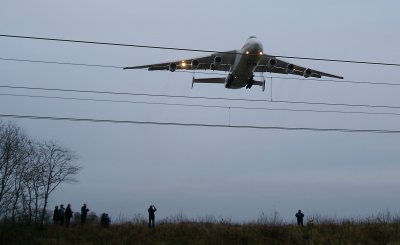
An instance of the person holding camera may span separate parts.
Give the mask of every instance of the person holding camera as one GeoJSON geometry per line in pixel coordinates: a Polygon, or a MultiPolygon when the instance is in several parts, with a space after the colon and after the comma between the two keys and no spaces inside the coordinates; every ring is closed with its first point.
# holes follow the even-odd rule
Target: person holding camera
{"type": "Polygon", "coordinates": [[[81,208],[81,225],[84,225],[86,222],[87,215],[90,210],[87,207],[85,202],[81,208]]]}
{"type": "Polygon", "coordinates": [[[155,213],[157,210],[155,206],[154,205],[150,205],[149,209],[148,207],[149,218],[149,222],[148,224],[149,228],[154,228],[155,218],[155,213]]]}
{"type": "Polygon", "coordinates": [[[297,219],[297,225],[299,226],[303,226],[303,222],[304,214],[300,211],[302,210],[298,210],[298,211],[295,215],[297,219]]]}

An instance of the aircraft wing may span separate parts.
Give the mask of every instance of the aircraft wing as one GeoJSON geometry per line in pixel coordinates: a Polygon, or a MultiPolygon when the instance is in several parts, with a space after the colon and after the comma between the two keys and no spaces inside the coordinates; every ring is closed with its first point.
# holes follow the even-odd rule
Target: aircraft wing
{"type": "Polygon", "coordinates": [[[229,71],[231,66],[233,63],[235,58],[236,50],[232,50],[230,51],[214,53],[210,55],[196,58],[192,58],[172,61],[168,62],[137,66],[125,67],[122,69],[148,69],[149,71],[162,70],[168,70],[172,71],[179,70],[196,70],[194,69],[203,70],[208,70],[229,71]],[[220,59],[220,61],[216,63],[216,59],[220,59]],[[213,66],[212,64],[218,64],[213,66]]]}
{"type": "Polygon", "coordinates": [[[264,57],[256,68],[255,72],[267,72],[285,74],[293,74],[308,77],[312,77],[321,78],[322,76],[340,79],[343,79],[343,77],[315,70],[290,63],[272,56],[265,54],[264,53],[264,57]]]}

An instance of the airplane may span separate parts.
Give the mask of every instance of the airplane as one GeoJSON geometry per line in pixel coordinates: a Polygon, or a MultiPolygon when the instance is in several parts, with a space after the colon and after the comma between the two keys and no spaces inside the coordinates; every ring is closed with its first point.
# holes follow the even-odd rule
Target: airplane
{"type": "Polygon", "coordinates": [[[254,36],[250,36],[240,50],[232,50],[224,52],[215,52],[210,55],[201,57],[183,60],[154,64],[137,66],[125,67],[122,69],[143,69],[147,68],[149,71],[168,70],[172,72],[179,70],[213,70],[229,72],[226,77],[204,78],[195,78],[193,75],[192,88],[194,83],[201,83],[224,84],[227,89],[237,89],[245,87],[249,89],[254,85],[261,86],[263,92],[265,89],[265,79],[262,81],[254,80],[254,73],[258,72],[263,73],[267,72],[271,73],[288,74],[292,74],[307,77],[321,78],[323,76],[339,79],[343,79],[343,77],[299,66],[282,60],[270,55],[263,53],[263,44],[254,36]]]}

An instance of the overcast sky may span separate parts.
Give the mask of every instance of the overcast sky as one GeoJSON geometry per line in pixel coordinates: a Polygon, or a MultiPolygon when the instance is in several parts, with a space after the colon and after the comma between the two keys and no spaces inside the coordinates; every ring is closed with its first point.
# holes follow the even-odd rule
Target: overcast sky
{"type": "MultiPolygon", "coordinates": [[[[307,216],[314,214],[333,217],[363,217],[387,210],[399,214],[400,200],[400,156],[399,149],[400,135],[385,134],[294,131],[143,125],[14,119],[32,138],[55,140],[75,151],[83,168],[78,177],[79,183],[60,187],[51,197],[51,206],[70,203],[76,212],[84,202],[96,213],[109,212],[114,219],[120,214],[129,218],[136,213],[147,215],[147,207],[152,203],[158,208],[157,219],[182,212],[190,218],[211,214],[243,221],[256,219],[263,212],[267,214],[277,211],[285,220],[292,221],[297,210],[302,209],[307,216]]],[[[266,54],[400,63],[399,1],[298,1],[209,1],[93,1],[0,1],[0,34],[21,35],[224,51],[240,48],[249,36],[254,35],[263,43],[266,54]]],[[[153,105],[14,97],[0,95],[0,114],[8,114],[167,122],[299,127],[400,130],[400,116],[249,110],[153,105]]],[[[197,84],[191,89],[192,74],[44,64],[20,63],[0,60],[0,85],[6,85],[142,93],[256,99],[270,99],[271,87],[269,82],[265,93],[257,85],[251,89],[229,90],[220,85],[197,84]]],[[[139,65],[201,56],[205,53],[91,45],[28,40],[0,37],[0,58],[12,58],[124,66],[139,65]]],[[[277,100],[400,106],[400,86],[386,86],[274,79],[272,97],[277,100]]],[[[0,88],[0,93],[6,93],[137,101],[277,108],[335,110],[400,113],[400,110],[299,105],[265,102],[195,100],[33,91],[0,88]]],[[[343,76],[346,80],[399,83],[400,67],[361,65],[301,60],[292,60],[296,64],[343,76]]]]}

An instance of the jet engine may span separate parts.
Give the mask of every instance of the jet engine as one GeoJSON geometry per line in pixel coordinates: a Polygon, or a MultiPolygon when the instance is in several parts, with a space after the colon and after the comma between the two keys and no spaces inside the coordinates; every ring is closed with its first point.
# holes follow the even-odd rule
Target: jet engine
{"type": "Polygon", "coordinates": [[[215,56],[214,59],[213,63],[216,65],[218,65],[222,62],[222,58],[219,56],[215,56]]]}
{"type": "Polygon", "coordinates": [[[290,74],[294,72],[295,68],[293,64],[288,64],[286,67],[285,72],[288,74],[290,74]]]}
{"type": "Polygon", "coordinates": [[[276,67],[277,63],[277,60],[275,58],[271,58],[267,61],[267,65],[268,69],[272,69],[276,67]]]}
{"type": "Polygon", "coordinates": [[[197,69],[199,65],[199,61],[197,60],[192,60],[191,65],[192,69],[197,69]]]}
{"type": "Polygon", "coordinates": [[[168,71],[174,72],[177,68],[177,67],[176,63],[170,63],[168,69],[170,70],[168,71]]]}
{"type": "Polygon", "coordinates": [[[215,70],[222,61],[222,58],[219,56],[215,56],[213,61],[214,62],[210,64],[210,68],[211,70],[215,70]]]}
{"type": "Polygon", "coordinates": [[[312,70],[308,68],[305,70],[304,69],[303,75],[306,79],[307,78],[311,76],[312,74],[312,70]]]}

